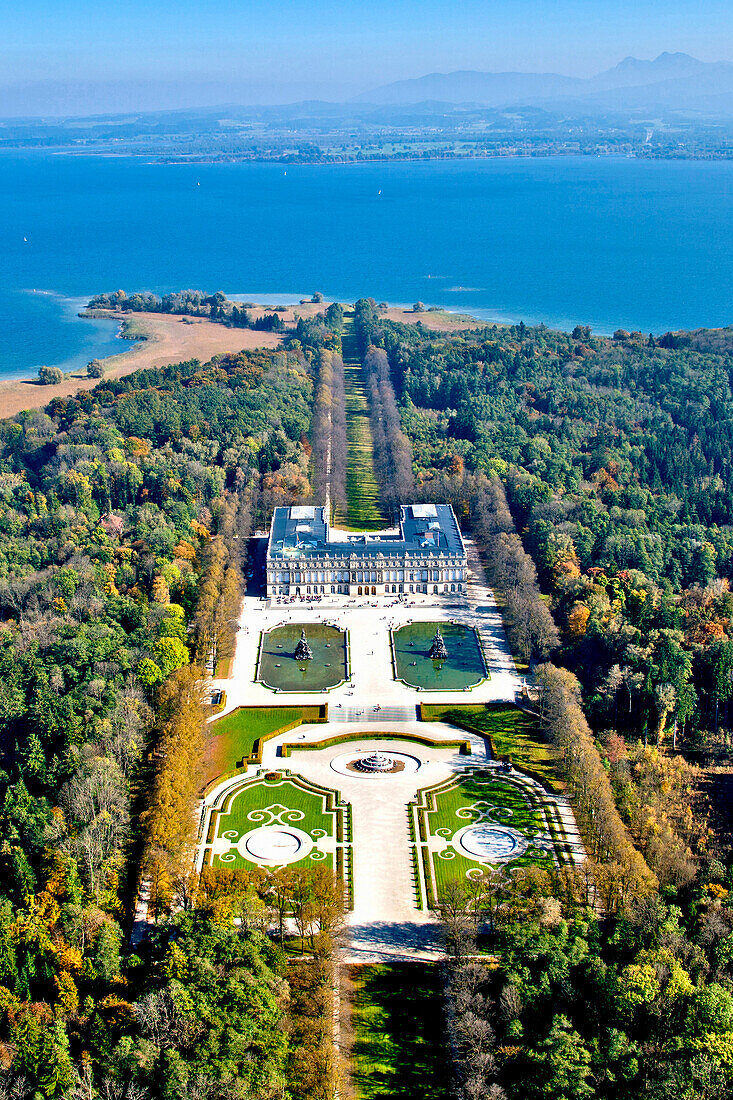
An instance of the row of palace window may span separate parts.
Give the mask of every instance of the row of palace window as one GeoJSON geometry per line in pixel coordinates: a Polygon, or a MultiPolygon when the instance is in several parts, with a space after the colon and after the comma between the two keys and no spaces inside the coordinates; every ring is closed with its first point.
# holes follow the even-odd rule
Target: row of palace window
{"type": "MultiPolygon", "coordinates": [[[[301,589],[301,585],[288,586],[284,585],[275,587],[273,591],[274,595],[303,594],[307,595],[332,594],[349,594],[349,585],[331,585],[303,584],[301,589]]],[[[384,589],[385,594],[395,594],[408,592],[427,594],[429,589],[435,594],[440,594],[441,588],[440,584],[411,584],[407,585],[403,584],[385,584],[384,589]]],[[[442,593],[454,593],[463,591],[463,584],[459,582],[442,582],[442,593]]],[[[377,587],[364,584],[358,586],[356,595],[377,595],[377,587]]]]}
{"type": "Polygon", "coordinates": [[[334,573],[329,571],[285,572],[278,572],[273,575],[271,582],[279,584],[286,583],[292,584],[335,581],[342,583],[350,580],[352,584],[365,582],[372,583],[415,581],[428,582],[451,582],[463,580],[463,569],[424,569],[406,573],[402,570],[370,570],[341,571],[334,573]]]}

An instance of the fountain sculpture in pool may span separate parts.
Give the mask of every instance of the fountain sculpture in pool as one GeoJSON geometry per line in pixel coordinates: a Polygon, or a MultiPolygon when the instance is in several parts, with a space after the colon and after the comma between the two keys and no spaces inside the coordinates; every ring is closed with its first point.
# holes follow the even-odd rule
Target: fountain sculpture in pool
{"type": "Polygon", "coordinates": [[[448,653],[444,639],[438,626],[434,635],[429,653],[429,657],[434,660],[438,660],[443,661],[447,659],[448,653]]]}
{"type": "Polygon", "coordinates": [[[359,770],[370,772],[386,772],[394,770],[395,766],[395,760],[390,756],[381,752],[376,752],[367,756],[360,758],[355,761],[353,766],[359,770]]]}
{"type": "Polygon", "coordinates": [[[313,653],[307,641],[304,628],[303,629],[295,650],[294,656],[296,661],[307,661],[313,659],[313,653]]]}

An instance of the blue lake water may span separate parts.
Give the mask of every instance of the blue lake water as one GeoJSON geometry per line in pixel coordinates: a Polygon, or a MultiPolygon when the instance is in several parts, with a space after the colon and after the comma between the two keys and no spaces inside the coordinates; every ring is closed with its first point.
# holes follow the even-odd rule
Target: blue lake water
{"type": "Polygon", "coordinates": [[[562,328],[586,322],[602,333],[620,327],[653,332],[733,323],[733,162],[646,161],[604,158],[562,158],[284,167],[268,164],[159,165],[126,158],[69,157],[37,153],[0,155],[0,377],[29,375],[43,362],[69,368],[124,349],[111,323],[76,320],[79,303],[100,290],[167,290],[197,288],[272,301],[295,300],[316,290],[347,301],[363,295],[406,305],[418,300],[499,320],[542,321],[562,328]]]}

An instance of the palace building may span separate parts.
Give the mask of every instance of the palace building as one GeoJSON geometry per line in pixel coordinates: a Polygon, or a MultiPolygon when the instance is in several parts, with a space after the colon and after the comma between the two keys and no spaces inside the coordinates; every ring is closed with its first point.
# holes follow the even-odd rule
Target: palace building
{"type": "Polygon", "coordinates": [[[401,505],[399,529],[380,532],[349,532],[331,529],[323,507],[305,506],[275,508],[273,516],[267,550],[267,595],[271,597],[336,595],[379,596],[419,593],[441,596],[465,592],[467,573],[466,551],[460,530],[451,505],[446,504],[401,505]]]}

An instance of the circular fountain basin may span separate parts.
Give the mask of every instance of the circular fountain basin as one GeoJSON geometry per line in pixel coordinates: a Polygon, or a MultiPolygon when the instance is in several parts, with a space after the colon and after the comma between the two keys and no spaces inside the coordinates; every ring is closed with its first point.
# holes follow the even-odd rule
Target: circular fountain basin
{"type": "Polygon", "coordinates": [[[452,842],[459,854],[482,861],[496,863],[510,861],[522,855],[528,846],[528,840],[519,832],[508,827],[491,823],[480,823],[461,830],[454,837],[452,842]]]}
{"type": "Polygon", "coordinates": [[[312,847],[312,839],[299,830],[271,826],[266,826],[251,831],[241,839],[240,845],[243,849],[243,855],[258,862],[277,865],[290,863],[305,857],[312,847]]]}

